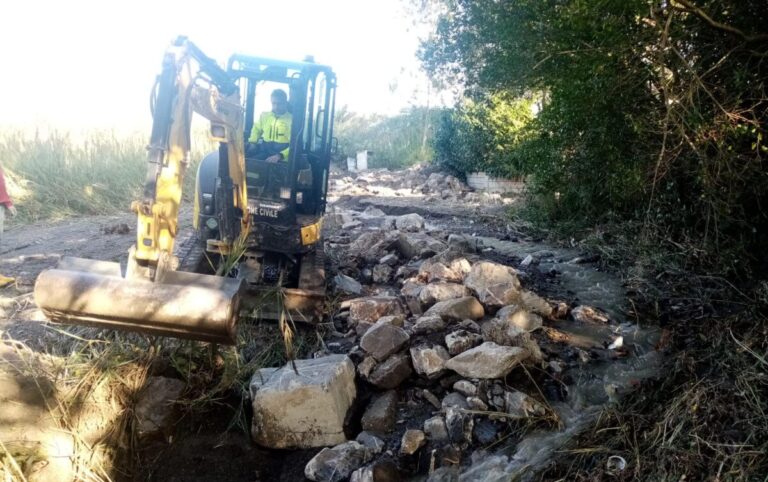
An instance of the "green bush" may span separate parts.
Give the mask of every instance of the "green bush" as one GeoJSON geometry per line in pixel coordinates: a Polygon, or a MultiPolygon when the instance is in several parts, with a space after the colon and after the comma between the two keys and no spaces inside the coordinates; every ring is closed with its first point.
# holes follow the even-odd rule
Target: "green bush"
{"type": "Polygon", "coordinates": [[[433,140],[436,162],[444,168],[462,177],[467,173],[481,171],[507,178],[519,177],[529,172],[523,152],[518,149],[531,136],[527,127],[533,119],[533,108],[534,100],[530,98],[515,98],[504,92],[490,95],[480,96],[475,100],[468,99],[456,108],[441,112],[433,140]]]}

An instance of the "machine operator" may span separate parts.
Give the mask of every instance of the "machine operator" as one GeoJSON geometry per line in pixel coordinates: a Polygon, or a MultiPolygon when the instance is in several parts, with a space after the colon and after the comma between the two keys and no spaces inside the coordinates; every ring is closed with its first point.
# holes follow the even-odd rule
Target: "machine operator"
{"type": "Polygon", "coordinates": [[[259,118],[253,125],[246,150],[247,157],[262,160],[272,163],[276,163],[280,161],[287,161],[291,134],[292,116],[288,109],[288,100],[286,92],[280,89],[276,89],[271,94],[271,101],[272,107],[271,111],[262,113],[259,118]]]}

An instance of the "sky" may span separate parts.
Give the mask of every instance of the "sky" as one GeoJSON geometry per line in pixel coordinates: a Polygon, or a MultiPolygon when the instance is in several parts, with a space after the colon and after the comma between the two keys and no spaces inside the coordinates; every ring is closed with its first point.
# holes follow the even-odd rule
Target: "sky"
{"type": "MultiPolygon", "coordinates": [[[[423,26],[419,29],[407,15],[404,0],[333,0],[225,1],[133,0],[117,2],[110,0],[27,0],[6,3],[3,9],[4,25],[0,32],[0,57],[4,63],[0,77],[0,125],[43,125],[76,128],[139,128],[151,122],[148,105],[149,93],[160,67],[164,50],[175,36],[186,35],[206,53],[223,65],[233,52],[297,61],[312,54],[316,61],[333,67],[338,77],[337,108],[346,105],[354,112],[393,114],[410,105],[426,103],[427,81],[415,56],[423,26]]],[[[440,99],[430,99],[433,106],[440,99]]]]}

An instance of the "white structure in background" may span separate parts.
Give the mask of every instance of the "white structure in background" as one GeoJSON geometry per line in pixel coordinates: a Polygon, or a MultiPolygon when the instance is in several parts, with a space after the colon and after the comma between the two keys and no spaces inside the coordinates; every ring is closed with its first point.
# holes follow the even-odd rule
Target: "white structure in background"
{"type": "Polygon", "coordinates": [[[357,152],[356,157],[347,157],[347,166],[348,170],[352,172],[363,171],[368,169],[368,161],[369,157],[373,155],[372,151],[365,150],[357,152]]]}
{"type": "Polygon", "coordinates": [[[467,184],[474,189],[494,193],[518,193],[522,191],[524,187],[524,182],[521,180],[511,180],[500,178],[489,177],[485,172],[467,173],[467,184]]]}

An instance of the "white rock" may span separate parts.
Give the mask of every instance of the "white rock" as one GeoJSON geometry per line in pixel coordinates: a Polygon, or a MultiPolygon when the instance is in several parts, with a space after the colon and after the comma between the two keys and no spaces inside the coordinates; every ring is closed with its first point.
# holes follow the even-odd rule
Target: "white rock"
{"type": "Polygon", "coordinates": [[[527,332],[531,332],[541,328],[543,325],[543,321],[540,315],[531,313],[517,305],[509,305],[501,309],[496,315],[497,318],[503,322],[508,323],[527,332]]]}
{"type": "Polygon", "coordinates": [[[413,429],[408,429],[404,434],[401,441],[400,453],[407,455],[411,455],[417,452],[426,442],[426,437],[424,431],[413,429]]]}
{"type": "Polygon", "coordinates": [[[469,319],[476,320],[482,318],[485,314],[483,307],[475,298],[471,296],[459,298],[439,302],[432,306],[424,315],[437,315],[446,321],[461,321],[465,319],[469,319]]]}
{"type": "Polygon", "coordinates": [[[295,361],[298,375],[289,364],[261,378],[260,373],[254,374],[251,387],[253,408],[252,437],[260,445],[271,448],[308,448],[332,445],[346,441],[343,426],[347,411],[356,397],[355,367],[346,355],[332,355],[321,358],[295,361]]]}
{"type": "Polygon", "coordinates": [[[500,264],[484,261],[475,264],[465,279],[463,283],[474,292],[480,302],[487,306],[499,307],[510,304],[516,301],[519,295],[521,286],[514,269],[500,264]]]}

